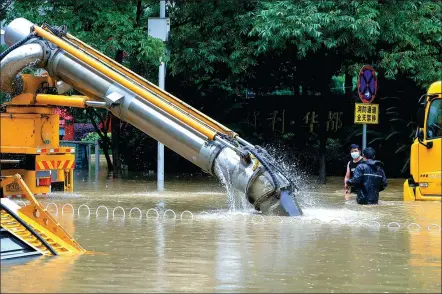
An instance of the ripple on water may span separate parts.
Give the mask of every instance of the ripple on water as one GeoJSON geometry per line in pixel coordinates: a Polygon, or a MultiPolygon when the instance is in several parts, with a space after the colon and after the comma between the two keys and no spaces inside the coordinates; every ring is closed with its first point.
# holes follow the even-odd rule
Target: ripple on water
{"type": "MultiPolygon", "coordinates": [[[[106,194],[108,190],[79,192],[80,198],[50,199],[42,201],[44,205],[52,201],[58,205],[58,219],[83,247],[103,254],[40,259],[25,264],[1,267],[1,292],[22,292],[29,293],[37,291],[54,293],[73,292],[147,292],[176,292],[180,291],[199,292],[214,292],[219,289],[235,292],[291,292],[295,290],[301,292],[440,292],[441,258],[441,235],[437,226],[427,227],[432,224],[441,225],[440,203],[386,201],[381,194],[380,206],[360,206],[352,202],[345,203],[339,191],[342,182],[341,178],[332,181],[319,194],[312,187],[306,195],[315,201],[315,206],[303,205],[304,216],[294,218],[282,217],[283,224],[278,217],[263,216],[253,209],[237,207],[233,210],[225,203],[226,193],[212,194],[203,191],[213,191],[213,184],[201,183],[189,185],[182,182],[170,183],[162,201],[154,192],[146,194],[146,186],[133,187],[121,182],[112,189],[112,195],[106,194]],[[79,218],[77,214],[78,207],[84,203],[91,207],[91,217],[86,218],[87,212],[82,210],[79,218]],[[162,218],[165,210],[171,208],[178,215],[176,220],[162,218]],[[75,217],[71,217],[71,209],[65,208],[66,214],[61,216],[61,206],[69,202],[75,207],[75,217]],[[95,218],[95,209],[104,204],[110,209],[108,219],[104,210],[95,218]],[[195,220],[180,220],[181,212],[190,210],[195,220]],[[112,212],[118,205],[126,210],[126,218],[122,219],[122,211],[118,210],[113,220],[112,212]],[[139,207],[143,217],[138,221],[138,211],[132,211],[134,220],[128,217],[132,207],[139,207]],[[146,219],[146,211],[154,207],[159,210],[160,220],[152,210],[146,219]],[[388,224],[395,227],[394,221],[401,225],[400,229],[388,229],[388,224]]],[[[173,214],[169,211],[165,217],[173,218],[173,214]]],[[[187,212],[183,218],[192,218],[187,212]]],[[[52,204],[48,210],[56,211],[52,204]]]]}

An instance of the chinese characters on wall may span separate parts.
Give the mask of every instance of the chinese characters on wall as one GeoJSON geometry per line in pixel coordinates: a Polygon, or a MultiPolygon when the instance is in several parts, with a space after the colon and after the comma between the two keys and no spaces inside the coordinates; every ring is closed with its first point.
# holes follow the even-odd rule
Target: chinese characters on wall
{"type": "MultiPolygon", "coordinates": [[[[326,131],[329,132],[337,132],[342,126],[343,125],[341,120],[342,112],[337,112],[329,111],[326,123],[326,131]]],[[[307,112],[303,119],[304,121],[304,126],[308,127],[310,133],[315,134],[315,130],[318,125],[319,127],[319,121],[318,114],[314,111],[310,112],[307,112]]]]}
{"type": "MultiPolygon", "coordinates": [[[[303,112],[305,113],[302,118],[298,115],[294,117],[294,115],[288,116],[286,115],[286,110],[284,109],[281,111],[271,111],[266,119],[268,121],[267,125],[273,132],[286,133],[286,122],[291,126],[302,128],[307,128],[309,133],[316,134],[317,131],[322,120],[318,112],[314,111],[303,112]]],[[[326,131],[334,133],[339,131],[343,126],[342,118],[343,112],[333,111],[329,111],[325,117],[326,131]]],[[[247,123],[252,126],[253,126],[256,131],[262,125],[261,113],[257,111],[249,114],[247,119],[247,123]]]]}

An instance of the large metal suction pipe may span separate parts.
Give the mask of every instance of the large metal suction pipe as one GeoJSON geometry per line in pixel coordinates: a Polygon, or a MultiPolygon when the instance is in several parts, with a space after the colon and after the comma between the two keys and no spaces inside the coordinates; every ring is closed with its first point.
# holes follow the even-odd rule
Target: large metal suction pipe
{"type": "Polygon", "coordinates": [[[8,54],[1,60],[0,67],[0,88],[3,92],[8,93],[13,93],[19,91],[20,83],[15,80],[17,74],[21,71],[27,66],[32,64],[38,66],[42,61],[44,57],[44,51],[41,44],[35,43],[37,44],[27,44],[23,45],[12,51],[8,54]]]}
{"type": "Polygon", "coordinates": [[[112,113],[121,119],[128,122],[177,153],[198,166],[208,173],[212,173],[212,169],[214,156],[210,154],[221,147],[215,142],[208,143],[206,137],[156,106],[127,89],[116,83],[95,69],[76,59],[62,50],[58,50],[51,58],[46,67],[50,75],[62,80],[89,97],[93,97],[97,99],[102,99],[112,106],[109,109],[112,113]]]}

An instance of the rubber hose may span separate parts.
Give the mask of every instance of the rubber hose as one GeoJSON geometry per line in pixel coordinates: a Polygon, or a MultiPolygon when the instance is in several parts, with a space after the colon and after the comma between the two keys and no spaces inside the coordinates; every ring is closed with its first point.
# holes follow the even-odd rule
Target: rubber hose
{"type": "Polygon", "coordinates": [[[36,34],[32,33],[20,41],[17,42],[0,54],[0,61],[5,57],[11,52],[15,49],[19,47],[34,37],[36,36],[34,35],[36,34]]]}
{"type": "MultiPolygon", "coordinates": [[[[270,165],[280,173],[283,175],[284,173],[277,165],[272,162],[269,162],[270,165]]],[[[258,149],[257,147],[258,152],[262,152],[266,157],[268,154],[269,158],[270,156],[264,148],[263,150],[260,146],[258,149]]],[[[294,188],[298,191],[299,191],[299,188],[294,184],[292,180],[287,177],[286,178],[294,188]]]]}
{"type": "Polygon", "coordinates": [[[253,154],[267,170],[269,173],[272,179],[273,183],[275,187],[275,189],[278,189],[279,187],[278,180],[277,180],[275,175],[270,167],[265,160],[263,160],[261,156],[253,150],[251,149],[249,149],[249,152],[253,154]]]}
{"type": "MultiPolygon", "coordinates": [[[[257,153],[251,149],[247,147],[243,148],[247,151],[248,151],[253,154],[268,171],[272,179],[274,186],[276,190],[279,188],[279,183],[275,175],[270,167],[264,159],[257,153]]],[[[224,135],[220,136],[232,143],[232,141],[228,136],[224,135]]]]}

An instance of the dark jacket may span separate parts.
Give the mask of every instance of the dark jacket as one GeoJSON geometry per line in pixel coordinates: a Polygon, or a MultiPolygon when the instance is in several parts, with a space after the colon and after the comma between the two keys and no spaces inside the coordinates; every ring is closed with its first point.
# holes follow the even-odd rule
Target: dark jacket
{"type": "Polygon", "coordinates": [[[379,191],[383,191],[387,186],[387,180],[383,168],[382,162],[374,160],[366,160],[368,161],[363,161],[356,167],[353,178],[347,180],[347,185],[354,186],[357,190],[357,204],[377,204],[379,197],[379,191]]]}

